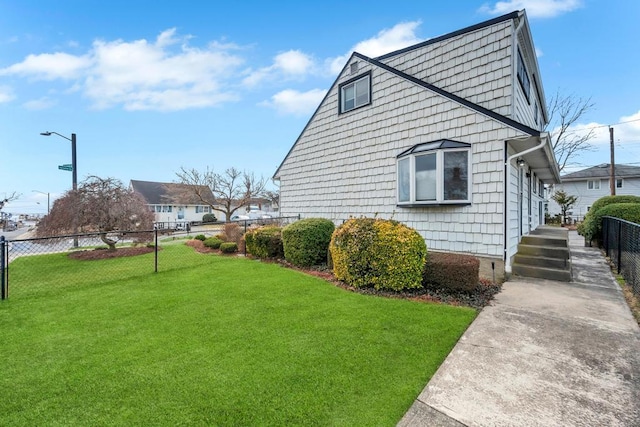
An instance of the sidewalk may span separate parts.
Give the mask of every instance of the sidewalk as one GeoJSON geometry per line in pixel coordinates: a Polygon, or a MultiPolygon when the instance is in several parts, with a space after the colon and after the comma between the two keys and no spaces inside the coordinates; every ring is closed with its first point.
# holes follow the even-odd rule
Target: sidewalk
{"type": "Polygon", "coordinates": [[[640,426],[640,329],[632,316],[619,287],[599,249],[584,247],[584,239],[573,230],[569,234],[574,283],[521,278],[506,282],[493,305],[485,308],[465,333],[402,420],[399,426],[640,426]]]}

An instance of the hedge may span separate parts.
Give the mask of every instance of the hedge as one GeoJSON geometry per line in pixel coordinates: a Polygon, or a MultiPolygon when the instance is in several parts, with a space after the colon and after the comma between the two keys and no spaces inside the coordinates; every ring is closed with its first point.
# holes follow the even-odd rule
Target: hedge
{"type": "Polygon", "coordinates": [[[225,242],[220,245],[220,249],[222,253],[235,253],[238,251],[238,247],[237,243],[233,242],[225,242]]]}
{"type": "Polygon", "coordinates": [[[640,203],[613,203],[605,206],[597,210],[592,216],[589,229],[585,231],[585,240],[602,239],[602,217],[609,216],[636,223],[640,223],[640,203]]]}
{"type": "Polygon", "coordinates": [[[337,279],[357,288],[366,287],[373,287],[377,289],[389,289],[397,291],[405,289],[418,288],[422,286],[422,275],[427,249],[423,238],[414,230],[396,221],[370,218],[349,219],[334,231],[329,248],[333,264],[333,271],[337,279]]]}
{"type": "Polygon", "coordinates": [[[423,283],[426,288],[444,288],[461,291],[472,291],[479,285],[479,269],[480,263],[478,258],[469,255],[448,253],[440,253],[430,252],[426,260],[423,278],[423,283]]]}
{"type": "Polygon", "coordinates": [[[335,226],[333,222],[327,219],[319,218],[309,218],[300,220],[289,225],[282,230],[282,237],[285,259],[292,264],[297,266],[304,267],[326,264],[329,245],[335,226]]]}
{"type": "Polygon", "coordinates": [[[214,249],[219,249],[220,245],[224,242],[216,237],[211,237],[206,239],[203,242],[204,246],[214,249]]]}
{"type": "Polygon", "coordinates": [[[606,196],[599,199],[594,202],[582,223],[578,225],[577,230],[585,239],[590,241],[596,239],[600,239],[601,237],[602,215],[598,212],[603,208],[612,204],[617,204],[640,203],[640,197],[631,195],[619,195],[615,196],[606,196]]]}

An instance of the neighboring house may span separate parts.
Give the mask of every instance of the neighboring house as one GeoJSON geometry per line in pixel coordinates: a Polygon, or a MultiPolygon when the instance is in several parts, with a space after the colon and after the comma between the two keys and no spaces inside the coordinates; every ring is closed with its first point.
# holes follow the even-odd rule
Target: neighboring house
{"type": "MultiPolygon", "coordinates": [[[[185,202],[179,203],[175,201],[176,194],[185,195],[183,184],[154,182],[147,181],[131,180],[130,187],[135,191],[142,195],[150,207],[151,211],[155,213],[155,221],[159,223],[181,223],[202,221],[203,214],[214,213],[218,219],[221,216],[211,209],[209,205],[205,205],[194,196],[185,202]]],[[[211,191],[208,187],[203,186],[202,190],[206,197],[213,205],[215,200],[211,191]]]]}
{"type": "MultiPolygon", "coordinates": [[[[561,176],[561,182],[550,189],[548,210],[550,215],[556,215],[561,213],[560,206],[551,198],[556,191],[563,191],[568,195],[577,196],[577,201],[571,208],[568,216],[577,221],[581,221],[589,210],[594,202],[602,197],[611,195],[610,182],[610,164],[606,163],[561,176]]],[[[615,195],[633,195],[640,196],[640,167],[628,165],[615,164],[615,195]]]]}
{"type": "Polygon", "coordinates": [[[520,10],[374,59],[354,52],[273,176],[280,181],[280,214],[330,218],[338,225],[350,217],[362,216],[392,218],[416,229],[425,239],[429,250],[468,253],[480,257],[482,276],[491,277],[493,267],[497,276],[511,273],[511,263],[521,237],[544,222],[544,184],[559,183],[559,171],[548,134],[542,131],[548,119],[540,74],[526,13],[520,10]]]}

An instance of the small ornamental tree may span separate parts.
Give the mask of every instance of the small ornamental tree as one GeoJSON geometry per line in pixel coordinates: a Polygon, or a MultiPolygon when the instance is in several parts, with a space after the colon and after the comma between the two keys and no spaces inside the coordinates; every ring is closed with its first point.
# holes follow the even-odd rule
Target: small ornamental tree
{"type": "Polygon", "coordinates": [[[117,241],[107,236],[110,232],[121,231],[151,230],[153,226],[154,215],[141,195],[124,186],[119,180],[112,178],[103,179],[92,175],[79,185],[77,190],[68,192],[60,198],[56,200],[50,212],[39,224],[37,230],[37,236],[51,236],[76,233],[77,231],[88,232],[98,232],[102,241],[109,246],[109,250],[115,250],[117,241]]]}
{"type": "Polygon", "coordinates": [[[560,207],[562,213],[563,223],[567,223],[566,222],[567,211],[577,202],[578,196],[568,195],[565,191],[561,190],[554,193],[552,198],[560,207]]]}
{"type": "Polygon", "coordinates": [[[414,230],[396,221],[370,218],[349,219],[334,231],[329,248],[332,259],[334,273],[337,279],[357,288],[370,287],[400,291],[406,289],[422,287],[422,277],[427,250],[424,239],[414,230]]]}

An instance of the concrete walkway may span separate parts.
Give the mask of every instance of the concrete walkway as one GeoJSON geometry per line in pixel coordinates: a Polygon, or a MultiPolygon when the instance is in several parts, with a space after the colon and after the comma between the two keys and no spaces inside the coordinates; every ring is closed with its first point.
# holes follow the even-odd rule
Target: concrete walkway
{"type": "Polygon", "coordinates": [[[568,283],[518,277],[506,283],[493,304],[483,310],[465,333],[405,416],[398,425],[407,426],[640,426],[640,331],[602,254],[597,248],[584,247],[584,241],[574,230],[569,235],[574,282],[568,283]]]}

